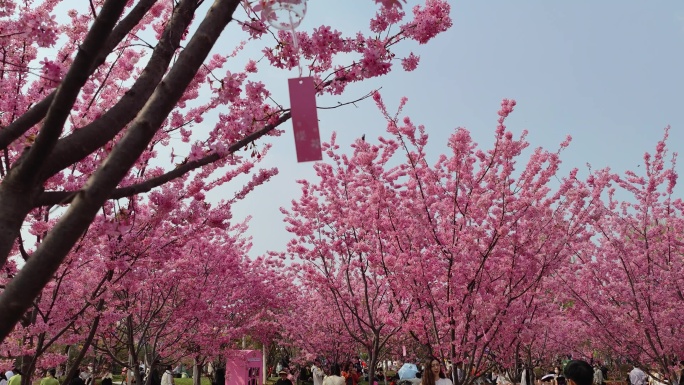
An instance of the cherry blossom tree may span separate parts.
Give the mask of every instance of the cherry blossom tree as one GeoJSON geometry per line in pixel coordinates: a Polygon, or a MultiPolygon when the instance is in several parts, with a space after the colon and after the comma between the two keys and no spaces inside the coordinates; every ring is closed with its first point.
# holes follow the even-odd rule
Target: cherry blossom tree
{"type": "MultiPolygon", "coordinates": [[[[396,58],[391,48],[405,39],[425,43],[451,26],[448,4],[443,0],[430,0],[412,9],[413,18],[408,20],[398,1],[385,1],[371,22],[370,33],[345,36],[326,25],[309,32],[297,32],[298,44],[294,44],[292,35],[284,32],[273,33],[256,12],[257,4],[239,0],[217,0],[211,5],[201,0],[155,1],[93,0],[87,9],[69,11],[67,21],[55,18],[61,0],[27,3],[5,0],[0,15],[1,62],[0,71],[0,127],[0,147],[4,150],[0,178],[0,267],[8,266],[9,258],[25,248],[25,264],[17,273],[11,266],[0,295],[0,339],[4,340],[58,270],[63,261],[93,221],[108,200],[130,198],[175,180],[187,183],[188,193],[197,197],[231,180],[234,172],[251,170],[262,154],[254,144],[261,136],[281,134],[280,126],[291,117],[288,109],[269,100],[270,91],[253,75],[266,65],[286,70],[302,66],[316,79],[317,93],[341,94],[348,83],[387,74],[396,58]],[[243,36],[234,40],[265,46],[267,63],[260,65],[253,60],[241,61],[236,57],[244,44],[221,49],[214,44],[230,22],[241,24],[243,36]],[[43,239],[35,247],[23,244],[20,229],[37,223],[30,214],[42,207],[60,208],[43,239]],[[171,146],[178,134],[182,142],[190,144],[189,154],[179,156],[180,163],[170,164],[159,159],[161,153],[178,157],[171,146]],[[205,117],[218,107],[226,111],[206,134],[200,128],[205,117]],[[254,159],[247,158],[236,152],[250,145],[254,159]],[[352,54],[352,62],[340,63],[339,54],[352,54]],[[232,70],[244,65],[244,71],[231,72],[225,69],[230,61],[232,70]],[[47,47],[57,52],[41,59],[47,47]]],[[[412,54],[401,63],[408,71],[416,67],[418,57],[412,54]]],[[[252,188],[273,175],[262,171],[248,187],[252,188]]]]}
{"type": "Polygon", "coordinates": [[[272,282],[278,275],[245,261],[245,243],[239,238],[227,238],[215,233],[214,242],[206,242],[211,236],[198,237],[184,245],[175,259],[169,249],[162,251],[165,260],[162,266],[157,259],[155,265],[148,269],[139,268],[140,272],[116,291],[118,322],[110,324],[98,332],[98,345],[96,349],[107,353],[112,360],[134,372],[138,382],[142,377],[137,368],[139,359],[149,364],[158,359],[166,363],[176,362],[185,357],[191,357],[199,368],[206,360],[216,357],[221,351],[235,347],[235,341],[246,335],[251,335],[268,338],[273,315],[281,307],[275,297],[282,292],[272,282]],[[121,361],[116,353],[122,345],[128,353],[129,361],[121,361]],[[192,254],[195,258],[183,258],[187,254],[192,254]]]}
{"type": "Polygon", "coordinates": [[[441,155],[433,166],[429,164],[427,153],[428,136],[423,127],[414,125],[409,118],[398,119],[404,100],[396,115],[390,116],[378,94],[374,97],[388,122],[389,138],[380,138],[377,146],[360,139],[353,145],[353,156],[340,155],[334,140],[325,148],[334,165],[316,164],[319,184],[303,183],[303,195],[286,214],[290,230],[295,236],[287,248],[305,262],[296,266],[305,284],[328,290],[341,318],[347,316],[356,327],[346,329],[361,344],[366,343],[372,358],[389,337],[403,330],[425,345],[428,354],[467,363],[465,373],[482,373],[499,357],[518,357],[524,340],[520,337],[534,318],[538,301],[544,301],[549,286],[544,284],[575,252],[574,245],[591,237],[586,225],[593,202],[576,193],[576,170],[558,180],[559,152],[569,144],[569,137],[555,153],[536,148],[520,170],[516,166],[528,146],[524,134],[517,140],[503,124],[516,102],[503,100],[493,148],[487,151],[478,149],[466,129],[456,129],[449,140],[450,154],[441,155]],[[405,160],[397,164],[396,158],[403,156],[405,160]]]}
{"type": "Polygon", "coordinates": [[[572,302],[573,317],[584,326],[581,330],[593,349],[610,352],[616,357],[626,358],[648,370],[660,372],[672,381],[676,378],[674,367],[684,354],[681,338],[684,328],[678,311],[684,299],[684,252],[681,234],[684,223],[684,202],[675,196],[674,189],[677,181],[676,154],[670,157],[666,145],[667,129],[664,140],[659,141],[653,154],[645,153],[642,172],[628,171],[620,176],[607,169],[594,172],[586,184],[603,187],[604,204],[595,208],[593,225],[596,236],[585,248],[580,249],[574,263],[568,266],[563,276],[571,294],[566,300],[572,302]]]}
{"type": "MultiPolygon", "coordinates": [[[[196,194],[184,199],[188,192],[175,181],[150,194],[149,200],[132,199],[126,208],[118,208],[112,201],[106,204],[101,215],[91,224],[91,231],[82,238],[56,276],[33,309],[1,346],[11,348],[9,356],[21,358],[27,367],[22,380],[29,383],[34,369],[54,366],[67,358],[63,355],[44,355],[51,344],[79,346],[79,352],[69,368],[78,368],[81,361],[92,356],[91,344],[97,353],[105,354],[111,361],[129,368],[141,382],[138,362],[152,363],[158,357],[169,363],[188,356],[199,358],[200,362],[231,346],[235,340],[245,335],[253,335],[269,338],[274,316],[282,306],[275,296],[287,299],[288,292],[280,287],[278,273],[246,258],[250,245],[245,235],[246,222],[232,224],[230,206],[234,200],[244,195],[244,191],[238,191],[233,199],[210,205],[196,194]]],[[[70,370],[67,379],[74,374],[70,370]]]]}
{"type": "Polygon", "coordinates": [[[316,358],[323,358],[328,362],[334,362],[339,363],[348,361],[359,351],[363,348],[358,342],[351,337],[345,326],[355,327],[352,325],[345,325],[345,321],[339,316],[339,311],[330,297],[326,292],[327,287],[314,285],[306,286],[302,285],[297,303],[301,304],[293,317],[285,317],[282,327],[281,335],[278,341],[281,346],[295,346],[299,351],[298,356],[307,361],[312,361],[316,358]]]}
{"type": "Polygon", "coordinates": [[[352,157],[336,153],[337,148],[334,137],[326,149],[334,164],[319,163],[314,166],[321,181],[315,185],[302,181],[303,197],[293,204],[291,211],[284,210],[288,227],[295,237],[288,245],[288,252],[304,262],[294,264],[292,268],[305,290],[319,303],[323,303],[334,323],[343,325],[347,337],[355,341],[369,356],[369,376],[373,378],[376,366],[388,347],[388,342],[401,332],[403,324],[411,310],[411,303],[402,299],[386,274],[392,267],[394,253],[410,245],[398,236],[384,213],[390,210],[392,218],[401,203],[397,193],[389,188],[397,176],[393,171],[382,169],[390,159],[391,149],[383,153],[362,139],[356,140],[352,157]]]}

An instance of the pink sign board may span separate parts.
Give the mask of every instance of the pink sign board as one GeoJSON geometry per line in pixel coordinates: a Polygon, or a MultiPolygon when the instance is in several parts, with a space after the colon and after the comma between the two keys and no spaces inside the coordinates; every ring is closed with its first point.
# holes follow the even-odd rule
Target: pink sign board
{"type": "Polygon", "coordinates": [[[317,114],[315,85],[312,77],[301,77],[303,78],[289,79],[289,89],[291,108],[291,119],[292,119],[296,150],[298,162],[316,161],[322,159],[322,154],[317,114]]]}
{"type": "Polygon", "coordinates": [[[262,367],[263,369],[262,352],[259,350],[236,350],[227,352],[226,370],[225,385],[262,385],[262,367]]]}

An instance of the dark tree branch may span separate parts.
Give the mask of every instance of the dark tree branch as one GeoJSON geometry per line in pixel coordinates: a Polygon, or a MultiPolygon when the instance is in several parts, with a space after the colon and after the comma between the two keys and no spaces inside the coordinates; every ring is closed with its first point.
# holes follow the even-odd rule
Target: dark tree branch
{"type": "Polygon", "coordinates": [[[36,104],[6,127],[0,131],[0,148],[5,149],[11,143],[25,133],[32,127],[41,121],[45,116],[54,98],[55,91],[53,91],[42,100],[36,104]]]}
{"type": "MultiPolygon", "coordinates": [[[[103,49],[95,62],[89,72],[89,76],[102,64],[105,62],[107,56],[140,21],[143,17],[158,0],[141,0],[116,26],[103,46],[103,49]]],[[[32,127],[40,122],[45,116],[54,98],[56,91],[53,91],[42,100],[36,104],[6,127],[0,131],[0,149],[5,149],[12,142],[28,131],[32,127]]]]}
{"type": "MultiPolygon", "coordinates": [[[[151,190],[198,168],[222,159],[220,155],[215,152],[198,160],[187,162],[164,174],[137,184],[119,188],[114,190],[108,199],[119,199],[150,191],[151,190]]],[[[229,147],[229,153],[233,153],[237,151],[265,135],[286,121],[290,119],[290,112],[286,112],[273,124],[266,125],[261,129],[243,138],[229,147]]],[[[71,202],[79,191],[49,191],[41,194],[37,199],[35,206],[47,206],[72,203],[71,202]]]]}
{"type": "Polygon", "coordinates": [[[103,48],[102,41],[106,41],[123,12],[126,4],[126,0],[107,0],[102,7],[100,15],[95,19],[63,81],[57,89],[42,126],[36,139],[23,161],[19,161],[15,169],[18,177],[27,182],[35,180],[37,176],[35,171],[40,169],[50,154],[61,134],[65,123],[68,117],[81,89],[88,79],[89,72],[103,48]]]}
{"type": "Polygon", "coordinates": [[[145,68],[133,85],[119,101],[99,118],[58,141],[56,146],[42,173],[45,179],[76,163],[115,138],[136,115],[145,104],[163,77],[180,43],[181,38],[192,20],[194,7],[193,1],[185,0],[174,11],[172,18],[166,27],[145,68]]]}

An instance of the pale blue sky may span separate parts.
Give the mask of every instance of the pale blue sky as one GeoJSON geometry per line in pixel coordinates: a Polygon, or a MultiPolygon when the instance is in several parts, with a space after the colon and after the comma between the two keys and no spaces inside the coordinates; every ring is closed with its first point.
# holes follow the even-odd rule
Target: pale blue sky
{"type": "MultiPolygon", "coordinates": [[[[417,71],[405,73],[398,64],[390,75],[350,87],[343,97],[319,100],[319,105],[329,105],[354,99],[381,85],[385,102],[396,107],[400,96],[407,96],[410,102],[405,111],[414,121],[427,127],[435,153],[445,152],[445,139],[457,126],[468,127],[477,142],[488,146],[492,140],[500,99],[514,98],[519,103],[507,126],[515,132],[528,129],[530,145],[554,148],[569,134],[574,138],[571,147],[563,153],[564,167],[583,167],[588,161],[595,168],[610,166],[616,170],[634,169],[641,163],[644,152],[652,150],[667,124],[672,126],[669,148],[681,152],[684,129],[682,111],[684,76],[684,1],[531,1],[471,1],[452,1],[453,28],[425,46],[409,45],[399,51],[403,55],[412,50],[422,58],[417,71]]],[[[250,233],[254,239],[253,257],[270,250],[283,250],[288,238],[279,209],[300,195],[296,180],[315,177],[310,163],[297,164],[290,125],[286,124],[287,134],[268,140],[275,144],[263,166],[278,166],[281,173],[234,208],[235,218],[253,215],[250,233]]],[[[327,141],[334,130],[344,148],[363,133],[370,142],[384,133],[385,124],[371,100],[331,111],[319,111],[321,137],[327,141]]],[[[325,23],[346,32],[367,29],[367,21],[377,8],[371,0],[336,1],[312,0],[301,29],[308,30],[325,23]]],[[[285,100],[288,73],[271,71],[261,74],[280,102],[285,100]]],[[[218,194],[230,197],[230,187],[218,194]]],[[[409,0],[408,9],[418,2],[409,0]]]]}

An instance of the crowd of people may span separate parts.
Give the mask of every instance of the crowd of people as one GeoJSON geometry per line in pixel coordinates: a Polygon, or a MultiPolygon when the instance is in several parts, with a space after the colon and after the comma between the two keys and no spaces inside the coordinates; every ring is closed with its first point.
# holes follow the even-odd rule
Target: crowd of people
{"type": "MultiPolygon", "coordinates": [[[[321,360],[316,359],[310,368],[298,368],[291,370],[281,363],[276,366],[275,371],[279,378],[276,382],[276,385],[292,385],[296,383],[296,379],[301,372],[305,378],[311,378],[314,385],[358,385],[362,379],[367,381],[367,368],[364,362],[359,360],[354,360],[341,364],[335,363],[330,365],[324,370],[321,360]]],[[[378,370],[372,382],[376,384],[384,377],[382,370],[378,370]]],[[[272,372],[272,368],[269,368],[269,377],[272,372]]]]}
{"type": "MultiPolygon", "coordinates": [[[[463,363],[450,364],[436,359],[431,359],[419,364],[404,364],[397,374],[385,377],[381,366],[379,366],[373,379],[367,379],[367,368],[362,361],[347,362],[341,365],[334,363],[324,367],[320,359],[316,359],[303,378],[310,378],[314,385],[358,385],[361,379],[367,380],[369,385],[455,385],[462,384],[466,379],[463,363]],[[412,366],[414,370],[404,371],[404,378],[399,375],[405,366],[412,366]]],[[[508,371],[494,370],[483,373],[469,373],[469,377],[474,385],[605,385],[609,378],[609,369],[600,362],[589,363],[581,360],[573,360],[569,358],[546,372],[541,368],[523,367],[514,379],[508,371]]],[[[677,382],[672,384],[662,374],[652,371],[647,374],[635,365],[627,378],[619,378],[623,375],[616,375],[610,380],[629,385],[684,385],[681,367],[677,372],[677,382]]],[[[277,371],[279,378],[275,385],[295,385],[297,376],[278,364],[277,371]]],[[[394,371],[402,364],[388,363],[388,367],[394,371]]],[[[684,367],[684,362],[679,366],[684,367]]]]}
{"type": "MultiPolygon", "coordinates": [[[[22,376],[23,374],[20,368],[16,367],[4,372],[0,372],[0,385],[20,385],[22,381],[22,376]]],[[[69,385],[94,385],[94,377],[91,370],[80,369],[76,369],[73,378],[69,381],[69,385]]],[[[40,380],[40,385],[60,385],[60,381],[58,377],[56,368],[51,368],[45,371],[45,377],[40,380]]],[[[102,375],[101,385],[112,385],[112,377],[111,373],[102,375]]],[[[61,375],[65,375],[62,372],[61,375]]]]}
{"type": "Polygon", "coordinates": [[[21,381],[22,371],[16,367],[12,369],[5,371],[0,371],[0,385],[20,385],[21,381]]]}
{"type": "MultiPolygon", "coordinates": [[[[93,372],[91,367],[86,369],[76,368],[74,374],[68,385],[95,385],[95,381],[96,377],[100,379],[100,385],[113,385],[113,375],[110,370],[106,370],[97,376],[93,372]]],[[[150,385],[174,385],[174,376],[171,372],[171,366],[166,366],[165,370],[161,374],[157,362],[150,369],[141,371],[144,380],[150,375],[150,385]]],[[[0,372],[0,385],[21,385],[22,377],[22,370],[16,367],[11,370],[0,372]]],[[[45,373],[45,377],[41,379],[40,385],[60,385],[61,381],[58,379],[57,370],[54,368],[49,368],[45,373]]],[[[125,369],[122,372],[122,385],[135,385],[136,382],[133,375],[133,372],[125,369]]],[[[60,373],[59,377],[63,377],[67,373],[60,373]]]]}
{"type": "MultiPolygon", "coordinates": [[[[367,381],[369,385],[455,385],[462,385],[466,379],[463,363],[450,364],[434,358],[425,361],[421,364],[404,364],[396,373],[386,377],[381,365],[376,369],[374,378],[368,378],[368,368],[362,360],[355,360],[341,364],[333,363],[324,367],[322,360],[316,359],[310,367],[302,370],[304,378],[311,379],[314,385],[358,385],[362,380],[367,381]],[[404,370],[407,366],[414,370],[404,370]]],[[[508,371],[495,370],[484,373],[469,373],[469,377],[474,385],[605,385],[609,377],[609,369],[597,361],[593,366],[583,360],[568,360],[548,371],[538,368],[524,367],[514,380],[508,371]]],[[[648,374],[638,366],[634,366],[626,378],[612,378],[628,385],[684,385],[683,373],[684,361],[679,364],[676,371],[677,377],[673,384],[661,374],[650,370],[648,374]]],[[[177,374],[170,365],[162,365],[156,361],[148,368],[141,367],[142,384],[157,385],[175,385],[174,378],[177,374]]],[[[76,369],[68,385],[95,385],[95,376],[92,372],[92,366],[85,370],[76,369]]],[[[276,369],[279,378],[274,385],[296,385],[300,370],[292,372],[279,363],[276,369]]],[[[22,385],[22,370],[16,367],[10,370],[0,372],[0,385],[22,385]]],[[[61,385],[55,367],[46,371],[44,378],[40,381],[40,385],[61,385]]],[[[121,385],[137,385],[133,371],[123,368],[121,385]]],[[[113,376],[109,369],[97,376],[101,379],[99,385],[113,385],[113,376]]],[[[219,369],[221,374],[213,385],[224,385],[225,379],[224,369],[219,369]]],[[[387,366],[393,371],[400,365],[394,363],[387,366]]],[[[268,375],[273,374],[271,368],[268,375]]]]}

